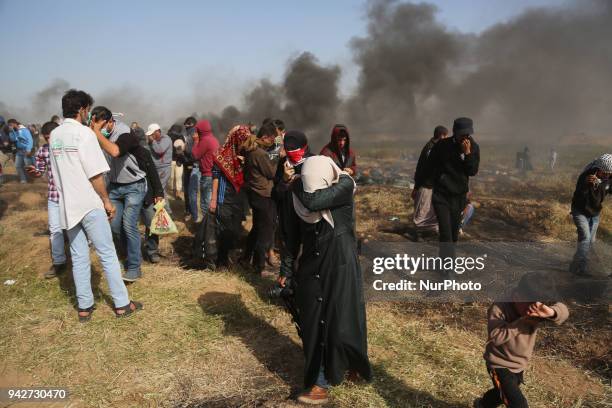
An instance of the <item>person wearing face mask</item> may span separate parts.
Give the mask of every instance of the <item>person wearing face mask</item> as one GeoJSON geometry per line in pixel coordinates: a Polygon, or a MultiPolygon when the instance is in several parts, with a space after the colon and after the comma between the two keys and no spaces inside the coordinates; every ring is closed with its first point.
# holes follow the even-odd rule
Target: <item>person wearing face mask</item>
{"type": "Polygon", "coordinates": [[[453,125],[452,136],[438,141],[431,150],[427,159],[425,174],[431,175],[433,182],[432,202],[438,222],[440,253],[440,258],[455,257],[455,245],[458,240],[463,211],[466,206],[469,189],[469,178],[476,175],[479,169],[480,153],[479,147],[473,138],[473,122],[471,118],[462,117],[455,120],[453,125]]]}
{"type": "MultiPolygon", "coordinates": [[[[125,123],[115,120],[110,110],[102,106],[98,106],[92,110],[92,120],[105,120],[106,124],[101,133],[97,136],[101,147],[106,153],[110,169],[107,177],[109,196],[111,201],[117,210],[117,214],[111,223],[113,234],[120,249],[126,256],[124,280],[132,283],[141,277],[141,265],[142,261],[141,246],[141,237],[138,228],[138,222],[147,190],[147,178],[152,185],[153,178],[160,179],[155,169],[147,165],[147,155],[151,154],[141,145],[137,134],[132,131],[125,123]]],[[[163,192],[160,197],[156,197],[155,201],[163,199],[163,192]]]]}
{"type": "Polygon", "coordinates": [[[292,276],[296,258],[299,252],[299,246],[291,245],[293,243],[286,239],[292,232],[299,229],[299,219],[295,211],[293,204],[292,194],[290,189],[291,185],[299,176],[303,162],[312,155],[309,150],[307,137],[303,132],[295,130],[289,130],[284,134],[283,143],[284,157],[280,160],[277,168],[272,192],[272,196],[275,201],[278,215],[278,231],[280,238],[280,278],[288,278],[292,276]]]}
{"type": "Polygon", "coordinates": [[[109,166],[96,139],[103,138],[101,131],[109,119],[96,119],[91,121],[91,127],[84,126],[88,121],[89,111],[93,102],[92,96],[84,92],[73,89],[66,92],[62,99],[63,123],[51,132],[50,143],[51,152],[50,156],[54,182],[59,195],[59,208],[61,228],[66,230],[70,245],[72,268],[78,305],[78,318],[80,322],[86,322],[90,320],[95,309],[94,298],[91,286],[91,266],[88,239],[96,251],[108,282],[109,291],[114,303],[114,310],[116,317],[125,317],[143,308],[142,303],[130,301],[127,289],[121,278],[121,269],[113,241],[109,220],[115,217],[116,209],[109,197],[105,186],[104,173],[109,172],[109,166]]]}

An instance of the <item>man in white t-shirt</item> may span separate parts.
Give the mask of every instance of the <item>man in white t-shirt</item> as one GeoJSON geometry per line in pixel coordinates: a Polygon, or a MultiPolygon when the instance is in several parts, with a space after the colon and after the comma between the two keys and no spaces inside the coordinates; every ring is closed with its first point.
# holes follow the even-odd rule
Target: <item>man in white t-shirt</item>
{"type": "Polygon", "coordinates": [[[66,229],[69,240],[78,305],[79,322],[89,321],[95,307],[91,284],[91,267],[88,240],[93,244],[104,270],[117,317],[125,317],[142,308],[142,304],[129,300],[127,289],[121,277],[121,270],[108,220],[114,216],[115,210],[109,199],[105,186],[104,173],[109,171],[109,167],[97,140],[96,133],[100,133],[105,122],[101,121],[91,124],[91,129],[82,124],[88,121],[89,111],[93,102],[92,97],[83,91],[69,90],[62,99],[64,123],[50,133],[51,165],[60,199],[60,220],[62,229],[66,229]]]}

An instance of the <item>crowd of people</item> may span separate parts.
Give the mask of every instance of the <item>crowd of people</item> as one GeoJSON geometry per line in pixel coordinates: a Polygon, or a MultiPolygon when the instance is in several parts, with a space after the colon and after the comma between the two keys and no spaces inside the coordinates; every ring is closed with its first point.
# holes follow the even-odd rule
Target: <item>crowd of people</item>
{"type": "MultiPolygon", "coordinates": [[[[327,403],[329,387],[348,381],[371,380],[373,375],[367,352],[366,312],[355,229],[354,205],[356,160],[347,125],[334,125],[329,143],[316,155],[311,152],[306,134],[298,130],[288,130],[281,119],[265,119],[257,129],[251,123],[232,127],[221,145],[208,120],[191,117],[164,133],[160,125],[152,122],[144,131],[137,122],[127,125],[107,107],[94,105],[94,99],[86,92],[72,89],[62,97],[63,121],[58,117],[44,124],[39,131],[46,143],[36,148],[32,131],[14,119],[8,120],[8,138],[2,136],[2,152],[12,152],[20,181],[48,175],[48,218],[52,264],[45,277],[50,279],[66,271],[69,257],[76,290],[78,320],[84,322],[91,320],[95,307],[91,284],[90,245],[98,255],[106,277],[116,317],[122,318],[143,310],[143,304],[130,298],[127,285],[142,278],[142,261],[160,262],[159,237],[150,230],[156,204],[170,211],[170,197],[184,199],[186,224],[190,222],[195,232],[194,251],[208,270],[232,266],[235,251],[240,253],[239,264],[246,270],[261,274],[273,266],[279,269],[277,284],[279,289],[291,295],[304,353],[304,391],[297,400],[309,404],[327,403]],[[243,221],[249,207],[252,212],[252,225],[243,248],[239,248],[243,221]],[[145,227],[144,240],[138,228],[141,218],[145,227]],[[275,259],[275,246],[280,250],[280,263],[275,259]],[[67,238],[70,256],[64,251],[67,238]]],[[[454,257],[460,230],[474,213],[469,201],[469,179],[478,173],[480,154],[472,120],[464,117],[454,120],[451,135],[443,125],[435,128],[433,137],[423,149],[418,162],[412,196],[415,202],[414,225],[438,233],[441,258],[454,257]]],[[[513,302],[492,304],[488,317],[488,340],[484,356],[494,387],[474,403],[474,407],[494,407],[503,403],[510,407],[527,407],[527,402],[519,387],[534,347],[537,326],[547,320],[560,324],[568,317],[568,309],[553,296],[554,292],[538,274],[526,274],[513,292],[513,302]]],[[[611,191],[612,155],[604,155],[586,167],[579,178],[571,208],[578,231],[579,245],[571,270],[585,274],[587,253],[594,240],[603,199],[611,191]]]]}

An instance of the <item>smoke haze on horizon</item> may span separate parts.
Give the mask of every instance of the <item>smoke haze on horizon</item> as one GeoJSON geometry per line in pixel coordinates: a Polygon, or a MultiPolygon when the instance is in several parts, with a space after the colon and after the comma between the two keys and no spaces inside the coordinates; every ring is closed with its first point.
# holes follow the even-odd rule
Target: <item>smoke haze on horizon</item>
{"type": "MultiPolygon", "coordinates": [[[[266,78],[255,80],[244,89],[222,97],[210,93],[206,79],[194,81],[191,98],[173,101],[151,95],[135,84],[113,87],[93,96],[97,103],[126,114],[126,121],[136,120],[143,126],[156,121],[167,127],[178,119],[194,113],[199,117],[211,119],[217,132],[223,132],[238,121],[259,123],[264,117],[280,117],[291,128],[300,128],[316,139],[324,140],[334,123],[346,123],[354,134],[395,136],[409,140],[426,135],[438,124],[450,125],[456,116],[472,116],[475,121],[476,132],[488,135],[511,136],[516,140],[537,140],[555,143],[562,138],[585,134],[612,139],[612,76],[612,44],[612,4],[604,0],[571,1],[565,6],[530,9],[507,22],[496,24],[477,35],[449,30],[436,17],[436,7],[426,3],[417,4],[392,0],[374,0],[367,4],[367,33],[349,43],[358,74],[357,82],[349,95],[341,96],[340,83],[343,73],[341,64],[322,65],[314,54],[305,51],[288,60],[284,77],[277,81],[266,78]]],[[[60,100],[63,92],[71,86],[69,79],[58,78],[32,97],[31,105],[26,108],[8,107],[0,101],[0,114],[15,116],[23,122],[48,120],[52,114],[61,113],[60,100]]]]}

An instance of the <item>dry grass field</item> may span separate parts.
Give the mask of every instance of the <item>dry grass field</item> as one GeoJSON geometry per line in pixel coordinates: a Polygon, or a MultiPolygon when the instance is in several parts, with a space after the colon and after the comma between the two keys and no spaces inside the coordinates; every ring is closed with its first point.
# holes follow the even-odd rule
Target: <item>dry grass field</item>
{"type": "MultiPolygon", "coordinates": [[[[0,283],[13,278],[15,285],[0,285],[0,387],[13,386],[69,387],[70,402],[34,406],[107,407],[297,407],[291,396],[300,390],[302,378],[302,347],[289,316],[280,305],[269,300],[265,293],[272,282],[236,267],[230,271],[214,272],[193,268],[188,262],[192,234],[179,222],[180,235],[161,238],[162,262],[157,265],[143,264],[143,279],[128,287],[132,298],[144,302],[145,310],[132,318],[115,320],[99,262],[94,262],[93,284],[98,307],[90,324],[78,324],[74,307],[75,297],[70,274],[47,281],[41,275],[49,266],[44,180],[23,186],[11,181],[0,188],[0,283]]],[[[347,384],[333,388],[330,407],[466,407],[491,386],[481,357],[486,338],[486,304],[432,304],[376,302],[367,304],[369,351],[375,374],[371,384],[347,384]]],[[[574,229],[567,215],[575,176],[581,164],[595,156],[597,152],[581,151],[581,158],[566,159],[554,174],[539,167],[524,179],[512,174],[512,162],[498,157],[492,152],[483,162],[483,174],[474,180],[473,193],[479,208],[465,239],[486,240],[574,240],[574,229]]],[[[572,316],[564,326],[542,328],[534,360],[526,373],[524,389],[531,406],[547,408],[568,407],[611,407],[610,305],[569,304],[572,316]]],[[[358,232],[363,239],[406,240],[412,212],[408,190],[394,186],[362,186],[356,196],[358,232]]],[[[603,213],[599,237],[612,243],[612,213],[609,201],[603,213]]],[[[382,164],[391,153],[382,151],[363,158],[363,166],[382,164]]],[[[183,203],[174,202],[178,214],[183,203]]]]}

